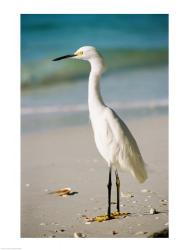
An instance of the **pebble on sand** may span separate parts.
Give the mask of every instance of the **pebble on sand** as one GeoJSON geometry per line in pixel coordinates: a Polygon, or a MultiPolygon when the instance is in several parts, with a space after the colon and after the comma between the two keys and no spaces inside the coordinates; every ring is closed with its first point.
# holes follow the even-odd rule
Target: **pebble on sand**
{"type": "Polygon", "coordinates": [[[136,235],[142,235],[147,234],[147,232],[139,231],[134,234],[136,235]]]}
{"type": "Polygon", "coordinates": [[[77,232],[74,232],[74,238],[85,238],[87,236],[83,233],[77,232]]]}
{"type": "Polygon", "coordinates": [[[134,194],[131,192],[121,192],[121,197],[124,198],[130,198],[134,197],[134,194]]]}
{"type": "Polygon", "coordinates": [[[142,189],[141,192],[143,193],[152,192],[150,190],[146,189],[142,189]]]}
{"type": "Polygon", "coordinates": [[[151,214],[156,214],[157,212],[155,208],[151,208],[149,212],[151,214]]]}
{"type": "Polygon", "coordinates": [[[160,201],[161,205],[167,205],[168,203],[169,202],[165,199],[161,199],[160,201]]]}

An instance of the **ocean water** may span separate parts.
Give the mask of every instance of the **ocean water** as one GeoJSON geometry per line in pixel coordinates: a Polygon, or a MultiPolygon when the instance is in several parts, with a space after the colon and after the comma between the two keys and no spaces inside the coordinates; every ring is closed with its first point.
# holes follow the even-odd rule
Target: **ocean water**
{"type": "Polygon", "coordinates": [[[132,15],[49,15],[23,14],[21,18],[21,87],[22,132],[39,131],[57,127],[70,126],[88,123],[87,94],[87,83],[89,71],[89,66],[87,62],[68,60],[56,62],[52,62],[53,58],[74,52],[80,47],[86,45],[96,46],[103,55],[107,66],[107,70],[102,77],[101,88],[104,99],[107,104],[117,110],[124,119],[138,118],[143,116],[167,114],[168,106],[168,15],[150,15],[146,14],[132,15]]]}

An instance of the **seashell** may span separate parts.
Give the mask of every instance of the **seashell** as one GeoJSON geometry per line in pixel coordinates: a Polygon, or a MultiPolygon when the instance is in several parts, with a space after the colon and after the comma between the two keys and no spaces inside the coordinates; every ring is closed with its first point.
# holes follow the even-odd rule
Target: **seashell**
{"type": "Polygon", "coordinates": [[[66,197],[68,196],[66,195],[70,195],[71,191],[71,188],[67,187],[66,188],[62,188],[58,190],[54,191],[53,191],[47,194],[55,194],[59,196],[66,197]]]}
{"type": "Polygon", "coordinates": [[[142,235],[147,234],[147,232],[139,231],[134,234],[136,235],[142,235]]]}
{"type": "Polygon", "coordinates": [[[125,192],[127,193],[121,192],[121,197],[124,198],[130,198],[134,197],[134,194],[131,192],[125,192]]]}
{"type": "Polygon", "coordinates": [[[112,231],[113,235],[115,235],[119,233],[115,230],[112,231]]]}
{"type": "Polygon", "coordinates": [[[149,212],[151,214],[156,214],[157,212],[155,208],[151,208],[149,212]]]}
{"type": "Polygon", "coordinates": [[[143,193],[152,192],[150,190],[146,189],[142,189],[141,192],[143,193]]]}
{"type": "Polygon", "coordinates": [[[168,203],[169,202],[165,199],[161,199],[160,201],[161,205],[167,205],[168,203]]]}
{"type": "Polygon", "coordinates": [[[77,232],[74,232],[74,238],[85,238],[87,236],[83,233],[77,232]]]}

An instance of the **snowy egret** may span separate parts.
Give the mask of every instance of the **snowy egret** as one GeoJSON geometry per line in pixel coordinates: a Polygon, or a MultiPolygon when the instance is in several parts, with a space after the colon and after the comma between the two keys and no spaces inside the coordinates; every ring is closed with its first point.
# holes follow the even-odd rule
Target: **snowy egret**
{"type": "Polygon", "coordinates": [[[62,59],[71,58],[85,60],[89,62],[91,66],[91,69],[89,77],[88,100],[89,112],[91,122],[94,134],[94,137],[97,148],[102,157],[106,160],[109,168],[108,193],[108,218],[111,218],[111,205],[112,169],[114,169],[116,178],[117,198],[117,210],[120,214],[120,181],[118,173],[118,170],[127,170],[141,183],[147,179],[147,175],[144,162],[139,149],[137,145],[136,141],[128,128],[118,115],[110,108],[105,104],[102,98],[100,91],[100,78],[105,68],[104,64],[104,60],[100,53],[92,46],[85,46],[78,49],[75,53],[53,59],[53,61],[57,61],[62,59]]]}

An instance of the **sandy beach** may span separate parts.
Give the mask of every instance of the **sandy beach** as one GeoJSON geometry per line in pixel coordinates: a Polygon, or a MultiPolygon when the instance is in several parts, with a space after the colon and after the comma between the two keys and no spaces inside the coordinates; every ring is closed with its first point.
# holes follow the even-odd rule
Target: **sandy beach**
{"type": "MultiPolygon", "coordinates": [[[[127,124],[134,135],[137,141],[147,166],[149,178],[144,184],[139,184],[133,177],[126,173],[120,172],[121,188],[122,195],[121,200],[121,211],[131,213],[125,218],[116,219],[103,222],[94,222],[88,223],[84,217],[92,217],[106,213],[107,209],[107,191],[108,169],[106,164],[97,151],[94,141],[92,132],[91,125],[76,127],[56,129],[43,132],[34,132],[22,135],[22,141],[21,156],[22,160],[21,173],[22,184],[21,189],[22,194],[21,199],[21,237],[31,238],[35,237],[39,238],[58,237],[62,238],[67,237],[74,237],[75,232],[84,234],[87,237],[149,237],[155,232],[168,228],[168,117],[163,115],[128,121],[127,124]],[[65,187],[70,187],[75,194],[65,197],[61,197],[47,193],[65,187]],[[157,213],[150,215],[150,208],[156,209],[157,213]]],[[[116,202],[116,191],[114,175],[113,174],[112,201],[116,202]]],[[[116,205],[112,204],[112,210],[116,211],[116,205]]]]}

